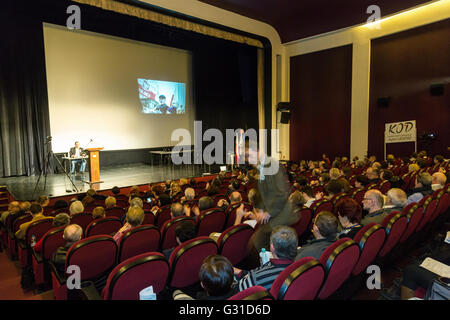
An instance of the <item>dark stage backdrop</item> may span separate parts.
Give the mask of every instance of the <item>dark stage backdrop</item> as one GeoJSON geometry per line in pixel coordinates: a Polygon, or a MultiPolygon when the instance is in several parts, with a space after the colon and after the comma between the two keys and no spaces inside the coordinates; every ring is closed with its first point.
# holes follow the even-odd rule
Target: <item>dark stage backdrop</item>
{"type": "MultiPolygon", "coordinates": [[[[215,127],[219,129],[252,127],[258,130],[257,83],[257,57],[256,48],[187,31],[65,0],[45,0],[29,2],[6,0],[0,3],[1,21],[2,31],[1,79],[0,88],[1,95],[0,108],[2,115],[0,161],[0,176],[27,175],[38,173],[43,166],[45,137],[49,134],[49,122],[42,22],[65,25],[67,17],[66,10],[69,5],[74,4],[80,6],[82,14],[82,29],[94,32],[193,51],[193,79],[197,118],[209,127],[215,127]],[[9,49],[3,50],[3,45],[9,49]]],[[[271,83],[271,48],[268,39],[254,36],[265,44],[265,83],[271,83]]],[[[271,87],[265,85],[265,103],[271,102],[271,87]]],[[[271,108],[266,108],[266,123],[270,124],[271,108]]],[[[120,156],[117,163],[122,163],[126,157],[120,156]]]]}
{"type": "Polygon", "coordinates": [[[290,99],[292,107],[290,125],[290,159],[295,161],[303,159],[321,159],[322,152],[327,153],[332,159],[336,156],[349,156],[350,150],[351,99],[352,63],[352,45],[334,48],[292,57],[290,61],[290,99]]]}
{"type": "MultiPolygon", "coordinates": [[[[384,130],[385,123],[416,119],[418,136],[424,132],[434,132],[438,138],[429,145],[424,141],[418,140],[418,151],[425,149],[432,154],[441,154],[448,156],[447,148],[450,144],[450,40],[450,19],[374,40],[372,41],[371,58],[370,100],[369,123],[369,154],[375,154],[380,160],[383,156],[384,130]],[[431,96],[429,90],[430,84],[444,83],[444,94],[440,96],[431,96]],[[391,97],[390,102],[387,108],[378,108],[377,103],[377,97],[391,97]]],[[[397,144],[388,144],[387,153],[393,153],[398,156],[409,156],[414,150],[414,143],[401,143],[397,144]]]]}

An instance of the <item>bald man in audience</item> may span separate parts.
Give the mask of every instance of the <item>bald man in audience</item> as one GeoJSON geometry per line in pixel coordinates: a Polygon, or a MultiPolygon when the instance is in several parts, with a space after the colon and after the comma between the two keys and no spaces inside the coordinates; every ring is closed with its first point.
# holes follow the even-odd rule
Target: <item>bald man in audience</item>
{"type": "Polygon", "coordinates": [[[383,195],[380,191],[375,189],[371,189],[366,192],[363,199],[362,203],[364,209],[368,211],[368,213],[360,223],[364,226],[372,222],[380,224],[387,215],[386,211],[383,208],[384,203],[384,199],[383,195]]]}
{"type": "Polygon", "coordinates": [[[56,268],[60,274],[64,274],[65,272],[64,268],[65,266],[66,255],[68,251],[73,244],[81,239],[83,231],[79,225],[75,224],[72,224],[67,226],[64,230],[63,238],[66,242],[65,247],[59,247],[55,252],[53,256],[52,261],[56,268]]]}
{"type": "Polygon", "coordinates": [[[441,172],[437,172],[432,175],[432,182],[431,187],[433,191],[435,191],[441,189],[445,186],[447,179],[447,177],[441,172]]]}
{"type": "Polygon", "coordinates": [[[242,197],[239,191],[233,191],[230,195],[229,197],[230,203],[224,199],[220,199],[217,204],[217,207],[219,207],[223,209],[224,210],[226,210],[228,206],[232,205],[236,203],[242,202],[242,197]]]}
{"type": "Polygon", "coordinates": [[[174,218],[184,215],[184,209],[182,204],[178,202],[171,204],[171,217],[174,218]]]}
{"type": "Polygon", "coordinates": [[[405,206],[406,206],[407,196],[405,192],[401,189],[397,188],[391,188],[387,193],[387,195],[385,199],[386,201],[385,205],[383,208],[386,212],[388,214],[394,211],[402,211],[405,206]]]}
{"type": "Polygon", "coordinates": [[[369,183],[379,183],[381,180],[379,175],[380,173],[379,169],[378,169],[374,167],[369,167],[366,172],[366,175],[369,180],[369,183]]]}

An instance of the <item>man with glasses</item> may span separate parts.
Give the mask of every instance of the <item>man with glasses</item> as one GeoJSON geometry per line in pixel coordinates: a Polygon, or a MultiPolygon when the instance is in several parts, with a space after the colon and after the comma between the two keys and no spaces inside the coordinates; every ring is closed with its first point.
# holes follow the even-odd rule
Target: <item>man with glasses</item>
{"type": "Polygon", "coordinates": [[[386,211],[383,208],[384,203],[384,199],[383,195],[380,191],[375,189],[371,189],[366,192],[363,199],[362,203],[364,209],[368,211],[368,213],[361,222],[363,226],[373,222],[380,224],[387,215],[386,211]]]}

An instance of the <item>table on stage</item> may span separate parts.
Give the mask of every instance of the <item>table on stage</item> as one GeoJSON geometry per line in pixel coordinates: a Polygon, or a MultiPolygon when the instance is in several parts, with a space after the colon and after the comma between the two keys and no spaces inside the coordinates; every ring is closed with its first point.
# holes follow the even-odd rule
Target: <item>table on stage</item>
{"type": "MultiPolygon", "coordinates": [[[[168,155],[184,153],[191,153],[195,150],[189,149],[186,150],[184,149],[177,151],[171,151],[173,150],[167,151],[150,151],[148,152],[152,155],[151,158],[151,163],[153,167],[154,159],[153,155],[160,155],[160,162],[162,165],[163,161],[163,157],[168,155]]],[[[171,163],[173,164],[172,161],[171,163]]]]}
{"type": "MultiPolygon", "coordinates": [[[[73,157],[63,156],[62,158],[64,161],[64,168],[68,174],[69,173],[70,173],[71,162],[75,160],[79,160],[84,159],[86,160],[90,158],[88,156],[80,157],[73,157]],[[69,169],[66,168],[66,164],[69,163],[69,169]]],[[[76,171],[76,168],[75,169],[76,171]]]]}

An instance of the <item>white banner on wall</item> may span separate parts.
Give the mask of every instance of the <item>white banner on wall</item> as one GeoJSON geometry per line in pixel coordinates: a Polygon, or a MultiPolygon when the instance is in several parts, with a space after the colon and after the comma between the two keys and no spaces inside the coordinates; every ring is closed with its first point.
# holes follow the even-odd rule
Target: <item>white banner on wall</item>
{"type": "Polygon", "coordinates": [[[385,123],[385,143],[411,142],[416,141],[417,134],[416,127],[416,123],[416,120],[406,121],[391,123],[385,123]]]}
{"type": "Polygon", "coordinates": [[[384,147],[385,159],[386,157],[386,144],[389,143],[414,142],[415,142],[415,150],[417,153],[417,135],[416,120],[411,120],[409,121],[404,121],[392,123],[385,123],[384,147]]]}

